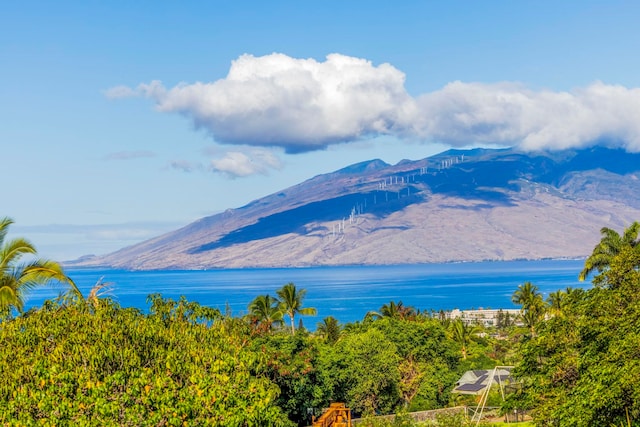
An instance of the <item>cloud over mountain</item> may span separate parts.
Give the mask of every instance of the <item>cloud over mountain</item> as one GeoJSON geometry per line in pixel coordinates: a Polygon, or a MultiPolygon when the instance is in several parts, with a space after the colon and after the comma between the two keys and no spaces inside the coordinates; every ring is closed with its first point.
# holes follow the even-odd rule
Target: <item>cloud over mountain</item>
{"type": "MultiPolygon", "coordinates": [[[[133,88],[118,86],[104,92],[111,98],[146,96],[154,101],[159,112],[179,113],[192,120],[196,127],[204,129],[219,143],[285,148],[289,154],[323,149],[331,144],[349,142],[379,135],[386,135],[461,146],[479,144],[518,145],[526,149],[559,149],[588,146],[603,142],[635,152],[640,151],[640,89],[596,82],[586,87],[564,92],[545,90],[534,91],[521,84],[510,82],[488,84],[453,82],[439,90],[413,97],[406,92],[404,73],[387,63],[375,66],[368,60],[337,54],[328,55],[325,61],[293,58],[283,54],[276,53],[260,57],[245,54],[233,61],[227,77],[213,82],[182,83],[169,89],[156,81],[133,88]]],[[[231,153],[213,167],[223,171],[227,164],[247,164],[239,155],[231,153]]]]}
{"type": "Polygon", "coordinates": [[[457,146],[472,143],[492,143],[516,145],[528,150],[547,149],[554,150],[589,146],[604,141],[611,145],[618,145],[632,152],[640,152],[640,89],[609,85],[599,82],[570,92],[532,91],[522,85],[511,83],[488,84],[453,82],[438,91],[423,95],[417,98],[420,114],[418,127],[427,138],[457,146]]]}

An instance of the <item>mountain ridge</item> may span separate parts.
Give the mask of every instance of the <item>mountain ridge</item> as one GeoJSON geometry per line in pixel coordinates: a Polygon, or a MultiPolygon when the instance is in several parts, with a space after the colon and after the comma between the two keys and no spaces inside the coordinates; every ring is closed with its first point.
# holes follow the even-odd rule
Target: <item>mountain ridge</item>
{"type": "Polygon", "coordinates": [[[193,269],[259,267],[293,267],[319,265],[388,264],[521,259],[572,258],[587,256],[599,238],[598,231],[603,226],[619,229],[640,218],[640,154],[597,147],[583,150],[568,150],[552,153],[527,153],[511,149],[449,150],[421,160],[404,160],[392,166],[378,159],[360,162],[330,173],[322,174],[234,209],[201,219],[172,232],[103,256],[68,263],[73,266],[105,266],[130,269],[193,269]]]}

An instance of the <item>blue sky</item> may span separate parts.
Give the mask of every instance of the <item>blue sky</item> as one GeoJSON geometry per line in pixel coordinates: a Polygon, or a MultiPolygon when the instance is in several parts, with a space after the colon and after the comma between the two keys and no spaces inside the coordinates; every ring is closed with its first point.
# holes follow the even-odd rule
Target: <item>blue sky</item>
{"type": "Polygon", "coordinates": [[[5,182],[0,213],[16,220],[12,232],[32,239],[42,255],[63,261],[88,253],[102,254],[176,228],[204,216],[235,207],[317,175],[366,159],[380,158],[388,162],[422,158],[450,147],[519,145],[526,150],[589,146],[604,141],[640,152],[640,3],[633,1],[377,1],[267,2],[83,1],[4,2],[0,7],[0,132],[5,182]]]}

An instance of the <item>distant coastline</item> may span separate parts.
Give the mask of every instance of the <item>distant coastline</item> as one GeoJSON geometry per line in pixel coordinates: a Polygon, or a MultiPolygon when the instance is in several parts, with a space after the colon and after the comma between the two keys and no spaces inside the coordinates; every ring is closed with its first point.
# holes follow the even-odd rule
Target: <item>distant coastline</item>
{"type": "Polygon", "coordinates": [[[486,263],[494,263],[515,262],[520,261],[525,262],[548,261],[584,261],[587,256],[573,257],[555,257],[533,258],[499,259],[467,260],[454,260],[439,262],[409,263],[395,263],[385,264],[381,263],[361,264],[349,264],[329,265],[325,264],[311,265],[279,265],[275,264],[271,266],[224,267],[196,268],[181,268],[131,269],[111,266],[107,264],[103,265],[77,265],[78,262],[83,260],[85,256],[73,260],[64,261],[61,263],[66,269],[83,270],[103,270],[108,269],[133,272],[140,271],[160,272],[165,271],[210,271],[233,270],[286,269],[330,268],[338,268],[345,267],[349,268],[358,267],[398,267],[418,265],[461,264],[486,263]]]}
{"type": "MultiPolygon", "coordinates": [[[[401,301],[420,310],[469,310],[481,307],[510,309],[517,308],[510,298],[519,285],[526,281],[535,283],[545,297],[551,292],[568,287],[590,287],[590,283],[576,280],[583,265],[582,260],[548,260],[498,261],[367,266],[325,266],[286,268],[245,268],[198,270],[129,270],[91,267],[67,268],[67,272],[85,295],[100,280],[114,284],[108,295],[121,305],[146,310],[148,306],[146,299],[150,293],[160,293],[164,296],[176,299],[182,295],[201,304],[218,308],[224,312],[228,307],[234,313],[246,312],[248,303],[257,296],[269,293],[273,296],[276,290],[289,281],[307,290],[306,305],[318,308],[318,316],[304,318],[305,325],[312,327],[325,317],[332,316],[344,323],[362,320],[365,314],[391,301],[401,301]]],[[[43,287],[30,295],[28,305],[37,307],[47,298],[56,298],[57,290],[43,287]]]]}

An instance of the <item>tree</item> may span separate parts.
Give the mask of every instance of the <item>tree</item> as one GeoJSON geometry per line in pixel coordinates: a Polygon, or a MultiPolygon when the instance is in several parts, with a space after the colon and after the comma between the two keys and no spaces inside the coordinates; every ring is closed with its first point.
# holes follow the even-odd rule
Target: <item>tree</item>
{"type": "Polygon", "coordinates": [[[529,308],[540,295],[537,287],[528,281],[518,286],[512,297],[512,301],[516,304],[521,305],[523,309],[529,308]]]}
{"type": "Polygon", "coordinates": [[[562,311],[563,304],[567,294],[563,290],[559,290],[550,293],[547,299],[547,304],[548,302],[550,312],[554,315],[559,315],[562,311]]]}
{"type": "Polygon", "coordinates": [[[407,320],[415,318],[416,314],[416,309],[410,306],[405,306],[402,301],[397,302],[391,301],[387,304],[383,304],[379,312],[369,312],[374,317],[379,318],[383,318],[383,317],[400,319],[407,320]]]}
{"type": "Polygon", "coordinates": [[[532,335],[535,334],[535,326],[544,318],[545,304],[541,294],[538,291],[538,287],[527,281],[519,286],[512,296],[512,301],[516,304],[521,305],[522,318],[524,323],[530,330],[532,335]]]}
{"type": "Polygon", "coordinates": [[[36,287],[48,284],[52,282],[59,282],[69,284],[71,295],[82,300],[82,295],[73,281],[66,276],[61,266],[56,262],[50,260],[37,258],[21,263],[22,258],[26,256],[35,256],[37,252],[35,247],[27,240],[23,238],[17,238],[5,242],[9,226],[14,222],[9,218],[0,218],[0,316],[4,317],[10,315],[12,309],[16,309],[20,313],[24,310],[24,295],[36,287]]]}
{"type": "Polygon", "coordinates": [[[279,298],[281,310],[290,318],[292,335],[295,333],[295,326],[294,319],[296,314],[305,315],[316,315],[317,312],[315,308],[303,308],[302,305],[303,305],[302,301],[306,293],[305,289],[298,290],[293,282],[289,282],[276,292],[279,298]]]}
{"type": "Polygon", "coordinates": [[[249,305],[250,316],[252,321],[261,324],[264,329],[270,330],[274,324],[279,325],[283,324],[283,313],[278,300],[267,294],[263,295],[260,295],[253,300],[249,305]]]}
{"type": "Polygon", "coordinates": [[[610,262],[603,275],[608,287],[595,287],[583,292],[573,291],[563,304],[563,315],[551,317],[539,325],[536,338],[524,342],[517,371],[525,386],[522,400],[531,404],[536,425],[607,426],[636,425],[640,419],[640,368],[638,364],[638,350],[640,346],[640,294],[636,291],[640,286],[640,251],[625,246],[610,262]]]}
{"type": "Polygon", "coordinates": [[[249,347],[267,358],[268,362],[256,372],[256,377],[265,376],[278,386],[280,393],[275,402],[296,425],[310,425],[313,408],[318,409],[328,406],[330,389],[320,378],[321,373],[318,368],[320,348],[327,347],[325,343],[316,339],[312,339],[310,335],[298,332],[293,335],[280,333],[264,335],[252,338],[249,347]]]}
{"type": "MultiPolygon", "coordinates": [[[[369,324],[367,330],[378,330],[391,342],[395,345],[397,354],[401,360],[398,366],[400,374],[400,380],[399,384],[402,404],[409,410],[416,411],[438,408],[447,405],[450,397],[449,388],[457,380],[459,376],[456,370],[460,363],[459,348],[453,341],[448,338],[445,328],[439,320],[428,316],[419,316],[412,320],[405,320],[389,317],[385,317],[369,324]]],[[[340,345],[346,336],[339,341],[340,345]]]]}
{"type": "Polygon", "coordinates": [[[323,319],[323,321],[317,324],[316,332],[325,338],[326,342],[333,344],[339,339],[341,332],[341,327],[337,319],[332,316],[328,316],[323,319]]]}
{"type": "Polygon", "coordinates": [[[356,415],[372,415],[376,413],[388,414],[392,412],[401,401],[400,383],[401,375],[399,368],[401,360],[397,352],[396,346],[379,330],[373,328],[361,333],[347,334],[332,347],[327,346],[324,353],[323,370],[324,382],[332,388],[331,399],[335,401],[343,401],[353,410],[356,415]]]}
{"type": "MultiPolygon", "coordinates": [[[[586,290],[568,288],[562,300],[562,315],[550,317],[538,325],[537,336],[523,342],[516,374],[522,379],[523,391],[517,398],[521,407],[531,408],[536,425],[602,426],[637,425],[640,420],[640,366],[638,362],[638,350],[640,346],[640,262],[640,246],[627,237],[627,242],[611,252],[606,264],[599,264],[602,268],[601,273],[592,280],[599,285],[586,290]]],[[[606,241],[616,241],[616,237],[609,233],[606,241]]],[[[627,235],[634,235],[635,224],[627,235]]],[[[593,253],[602,253],[596,246],[593,253]]],[[[624,235],[618,242],[625,240],[624,235]]]]}
{"type": "Polygon", "coordinates": [[[476,331],[475,327],[465,324],[461,319],[457,319],[450,323],[449,330],[449,334],[450,338],[458,344],[461,348],[461,353],[463,360],[467,360],[468,348],[472,337],[476,331]]]}
{"type": "Polygon", "coordinates": [[[636,247],[640,242],[638,238],[640,231],[640,223],[636,221],[623,231],[622,236],[612,229],[604,227],[600,230],[602,237],[600,241],[593,250],[591,255],[585,261],[585,265],[578,277],[580,281],[584,281],[588,275],[594,271],[602,272],[608,268],[613,258],[625,247],[636,247]]]}
{"type": "Polygon", "coordinates": [[[497,313],[496,322],[496,327],[500,330],[502,330],[510,327],[514,325],[514,320],[509,312],[506,312],[501,309],[499,309],[497,313]]]}
{"type": "Polygon", "coordinates": [[[277,427],[294,427],[278,404],[280,387],[261,372],[274,358],[257,346],[247,345],[253,338],[247,323],[239,319],[226,317],[204,324],[190,315],[202,312],[195,303],[181,299],[177,301],[164,300],[159,296],[153,298],[157,312],[146,314],[137,309],[123,308],[107,298],[93,310],[83,310],[50,302],[41,309],[4,323],[0,329],[0,425],[160,426],[277,427]]]}

